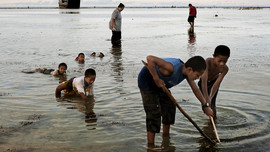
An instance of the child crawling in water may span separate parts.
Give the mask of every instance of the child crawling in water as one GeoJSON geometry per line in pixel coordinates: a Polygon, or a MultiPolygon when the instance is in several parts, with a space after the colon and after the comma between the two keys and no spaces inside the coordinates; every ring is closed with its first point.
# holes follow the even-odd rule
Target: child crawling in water
{"type": "Polygon", "coordinates": [[[36,69],[35,72],[39,72],[45,74],[49,74],[55,76],[62,76],[66,74],[67,67],[66,63],[60,63],[58,67],[58,70],[53,69],[41,68],[36,69]]]}
{"type": "Polygon", "coordinates": [[[56,98],[60,98],[61,96],[61,91],[64,90],[67,94],[68,95],[73,95],[77,94],[77,95],[81,96],[82,99],[87,99],[87,96],[93,96],[93,87],[96,76],[96,73],[94,69],[93,69],[90,68],[85,71],[85,76],[78,77],[72,78],[69,80],[62,83],[56,88],[55,93],[56,98]]]}

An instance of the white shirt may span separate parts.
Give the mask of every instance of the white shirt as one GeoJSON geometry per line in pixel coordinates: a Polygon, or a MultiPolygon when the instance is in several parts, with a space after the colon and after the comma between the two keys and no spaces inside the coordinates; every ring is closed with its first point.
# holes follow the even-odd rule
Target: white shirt
{"type": "Polygon", "coordinates": [[[86,96],[90,96],[93,95],[93,83],[92,85],[88,85],[88,87],[84,79],[84,76],[82,76],[80,77],[74,78],[72,85],[73,86],[73,90],[77,93],[79,94],[82,93],[86,96]]]}

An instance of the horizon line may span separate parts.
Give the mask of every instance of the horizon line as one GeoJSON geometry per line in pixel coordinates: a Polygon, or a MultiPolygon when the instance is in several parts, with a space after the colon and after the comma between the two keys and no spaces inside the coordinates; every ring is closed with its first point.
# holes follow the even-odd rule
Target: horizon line
{"type": "MultiPolygon", "coordinates": [[[[270,8],[270,6],[196,6],[196,8],[249,8],[253,9],[270,8]]],[[[35,6],[29,7],[31,6],[17,6],[19,7],[13,6],[8,6],[6,7],[0,7],[0,9],[38,9],[53,9],[51,8],[57,9],[61,9],[57,6],[58,7],[50,6],[40,6],[42,7],[35,6]]],[[[188,6],[177,6],[171,5],[173,6],[136,6],[124,7],[127,8],[188,8],[188,6]]],[[[115,8],[117,7],[109,6],[88,6],[84,7],[77,8],[79,9],[96,8],[115,8]]]]}

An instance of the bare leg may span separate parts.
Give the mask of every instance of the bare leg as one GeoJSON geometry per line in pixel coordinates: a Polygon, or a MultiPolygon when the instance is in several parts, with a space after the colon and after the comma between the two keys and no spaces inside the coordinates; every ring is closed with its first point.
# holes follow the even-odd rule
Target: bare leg
{"type": "Polygon", "coordinates": [[[194,22],[191,22],[190,26],[191,24],[191,31],[193,34],[194,30],[194,22]]]}
{"type": "Polygon", "coordinates": [[[147,133],[147,139],[148,147],[154,147],[155,133],[153,133],[149,131],[147,133]]]}
{"type": "Polygon", "coordinates": [[[169,136],[170,126],[171,125],[167,125],[163,124],[163,137],[168,137],[169,136]]]}

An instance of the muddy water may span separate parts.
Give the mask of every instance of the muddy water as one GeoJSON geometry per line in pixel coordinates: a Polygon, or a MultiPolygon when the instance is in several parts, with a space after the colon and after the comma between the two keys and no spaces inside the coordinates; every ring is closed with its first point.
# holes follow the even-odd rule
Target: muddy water
{"type": "MultiPolygon", "coordinates": [[[[270,69],[270,49],[269,9],[241,10],[237,9],[209,8],[198,8],[198,16],[195,20],[195,34],[190,36],[186,33],[189,27],[186,21],[188,12],[186,8],[168,9],[144,9],[126,8],[122,13],[123,19],[122,48],[112,48],[110,42],[111,33],[107,26],[113,9],[91,9],[69,10],[47,9],[0,9],[0,53],[1,57],[0,64],[0,109],[1,113],[0,126],[0,151],[147,151],[146,143],[145,116],[139,91],[137,87],[137,76],[142,66],[141,60],[150,54],[162,57],[178,57],[185,61],[191,56],[200,55],[206,58],[211,56],[215,47],[220,44],[228,45],[231,49],[231,56],[228,62],[230,70],[223,82],[220,89],[217,101],[218,118],[216,126],[222,143],[215,146],[210,145],[181,113],[177,112],[175,125],[171,129],[171,137],[162,139],[162,134],[158,134],[156,138],[156,144],[164,146],[167,151],[269,151],[270,131],[269,77],[270,69]],[[77,98],[63,98],[56,100],[54,96],[54,91],[59,82],[59,78],[39,73],[22,73],[39,67],[56,68],[61,61],[68,64],[67,79],[76,76],[81,76],[88,67],[94,68],[97,72],[97,78],[95,83],[94,98],[84,102],[77,98]],[[74,60],[79,52],[85,52],[87,61],[82,65],[78,65],[74,60]],[[105,53],[105,58],[89,57],[92,52],[101,52],[105,53]],[[216,13],[219,17],[214,17],[216,13]]],[[[180,105],[200,127],[206,134],[215,140],[215,135],[207,117],[202,112],[199,104],[187,83],[184,82],[170,90],[180,105]]]]}

